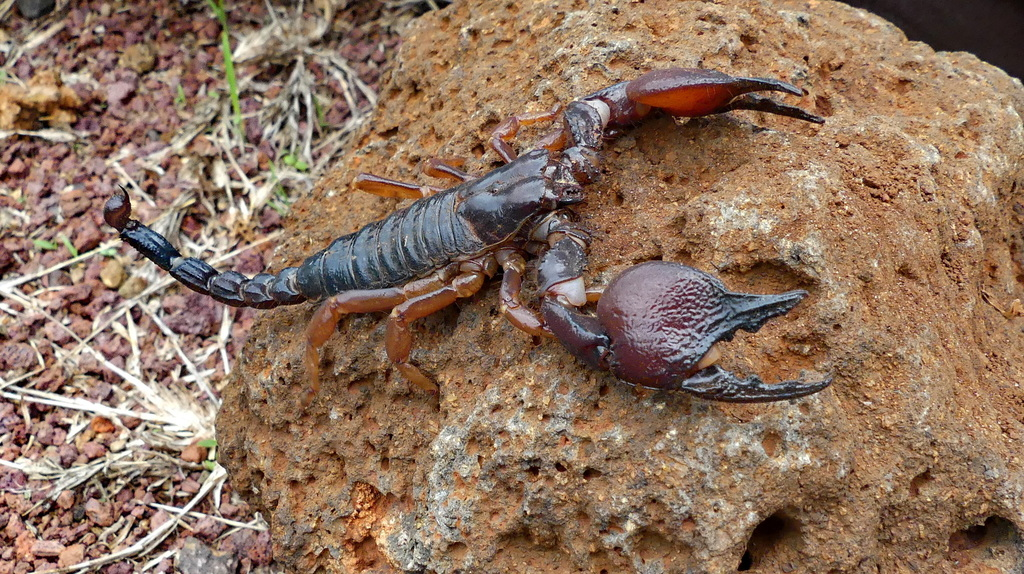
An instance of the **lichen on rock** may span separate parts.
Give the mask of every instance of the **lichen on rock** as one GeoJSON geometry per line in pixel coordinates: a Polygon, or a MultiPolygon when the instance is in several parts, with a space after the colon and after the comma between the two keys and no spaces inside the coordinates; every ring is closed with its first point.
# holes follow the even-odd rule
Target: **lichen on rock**
{"type": "MultiPolygon", "coordinates": [[[[580,366],[554,341],[532,341],[499,316],[496,283],[470,299],[416,323],[414,361],[439,379],[440,395],[427,395],[400,378],[383,356],[383,314],[347,317],[323,351],[324,388],[308,410],[294,408],[307,382],[301,364],[304,327],[311,305],[266,312],[243,352],[218,425],[218,442],[236,485],[269,514],[279,561],[298,571],[583,572],[781,572],[1011,571],[1023,565],[1024,475],[1019,454],[1024,433],[1024,332],[1011,304],[1024,296],[1024,87],[968,53],[936,53],[875,16],[840,4],[746,0],[725,5],[649,0],[642,3],[462,2],[423,17],[408,31],[375,115],[343,165],[297,206],[292,236],[279,251],[277,269],[390,212],[396,202],[348,192],[356,169],[415,182],[418,162],[432,156],[465,156],[472,173],[493,169],[498,159],[485,150],[488,131],[512,113],[542,110],[652,69],[679,66],[785,79],[809,91],[798,103],[828,118],[824,127],[748,111],[681,122],[652,119],[607,145],[604,178],[589,186],[580,214],[595,235],[588,280],[603,284],[630,265],[657,258],[686,263],[718,276],[733,290],[767,293],[802,287],[812,294],[790,314],[725,346],[725,368],[774,380],[791,379],[805,370],[834,375],[832,388],[799,401],[755,405],[718,405],[676,393],[638,390],[580,366]]],[[[524,147],[543,130],[528,130],[515,141],[524,147]]]]}

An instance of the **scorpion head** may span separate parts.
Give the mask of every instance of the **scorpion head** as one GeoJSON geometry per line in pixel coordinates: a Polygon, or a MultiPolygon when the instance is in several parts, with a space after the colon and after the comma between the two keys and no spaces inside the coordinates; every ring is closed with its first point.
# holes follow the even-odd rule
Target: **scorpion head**
{"type": "Polygon", "coordinates": [[[461,199],[456,208],[462,220],[467,222],[482,241],[496,244],[514,235],[528,223],[535,221],[538,216],[582,201],[584,197],[582,188],[567,167],[550,160],[550,154],[545,150],[535,150],[521,156],[513,162],[490,173],[476,182],[472,188],[476,192],[461,199]]]}

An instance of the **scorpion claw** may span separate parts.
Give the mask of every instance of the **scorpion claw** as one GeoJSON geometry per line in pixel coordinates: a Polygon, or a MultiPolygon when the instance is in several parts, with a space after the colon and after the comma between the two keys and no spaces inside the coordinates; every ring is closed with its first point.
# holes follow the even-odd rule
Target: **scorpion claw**
{"type": "Polygon", "coordinates": [[[740,379],[732,373],[715,365],[699,371],[685,380],[681,381],[678,388],[708,400],[739,403],[770,402],[799,398],[821,391],[832,383],[831,376],[811,384],[801,380],[786,381],[768,385],[755,375],[740,379]]]}
{"type": "Polygon", "coordinates": [[[823,119],[800,109],[758,96],[743,96],[749,92],[764,91],[776,91],[799,96],[804,95],[804,90],[778,79],[734,77],[714,70],[673,68],[649,72],[625,85],[626,98],[635,103],[660,109],[673,116],[682,117],[693,117],[721,113],[736,109],[751,109],[795,118],[816,123],[824,123],[823,119]]]}
{"type": "Polygon", "coordinates": [[[685,265],[665,262],[650,262],[627,269],[610,283],[598,303],[596,317],[581,313],[551,289],[560,274],[566,278],[581,273],[582,264],[566,265],[560,262],[569,259],[563,252],[572,245],[560,242],[551,249],[541,262],[539,280],[545,295],[542,307],[546,323],[552,332],[572,354],[593,368],[609,370],[624,382],[649,388],[687,391],[707,399],[734,402],[761,402],[796,398],[817,392],[831,384],[831,378],[810,384],[800,380],[768,385],[755,376],[741,379],[713,364],[718,357],[714,343],[731,340],[738,329],[755,332],[770,318],[787,313],[808,294],[799,289],[776,295],[757,295],[731,292],[716,278],[685,265]]]}

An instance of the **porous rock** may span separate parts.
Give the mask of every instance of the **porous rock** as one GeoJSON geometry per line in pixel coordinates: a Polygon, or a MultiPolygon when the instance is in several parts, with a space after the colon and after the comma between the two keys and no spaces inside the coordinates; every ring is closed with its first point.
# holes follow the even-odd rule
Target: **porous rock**
{"type": "MultiPolygon", "coordinates": [[[[303,331],[313,305],[267,311],[253,331],[227,394],[217,433],[223,461],[250,501],[268,512],[277,560],[296,571],[559,572],[963,572],[1018,571],[1022,564],[1024,395],[1022,320],[1011,304],[1024,293],[1024,127],[1021,83],[966,53],[936,53],[875,16],[837,3],[746,0],[721,4],[664,0],[614,3],[465,1],[423,17],[408,31],[375,115],[343,165],[297,206],[292,236],[276,254],[277,270],[392,210],[396,202],[349,191],[356,170],[418,182],[417,163],[431,156],[464,156],[472,173],[498,165],[485,146],[489,131],[511,113],[542,110],[648,70],[673,66],[716,68],[731,74],[779,77],[807,89],[805,98],[786,98],[828,118],[824,127],[749,111],[689,121],[650,120],[607,145],[605,173],[578,211],[595,236],[588,278],[601,285],[630,265],[653,259],[685,262],[719,276],[731,289],[765,293],[803,287],[811,295],[790,314],[725,346],[725,368],[774,380],[831,372],[833,387],[800,401],[754,405],[713,404],[680,393],[641,391],[577,364],[555,341],[531,340],[499,316],[497,285],[417,323],[414,361],[438,378],[438,396],[413,388],[390,367],[383,352],[384,313],[346,318],[322,352],[323,388],[307,410],[296,407],[308,382],[302,366],[303,331]]],[[[542,131],[529,130],[516,141],[525,145],[542,131]]]]}

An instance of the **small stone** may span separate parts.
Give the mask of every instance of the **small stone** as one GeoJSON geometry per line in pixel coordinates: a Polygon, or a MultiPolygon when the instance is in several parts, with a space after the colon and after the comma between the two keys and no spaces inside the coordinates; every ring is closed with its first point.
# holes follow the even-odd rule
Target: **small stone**
{"type": "Polygon", "coordinates": [[[190,494],[195,494],[199,491],[201,487],[200,483],[193,478],[189,477],[184,480],[179,487],[179,491],[190,494]]]}
{"type": "Polygon", "coordinates": [[[150,519],[150,527],[153,529],[159,528],[163,524],[170,520],[171,516],[166,511],[162,510],[158,510],[150,519]]]}
{"type": "Polygon", "coordinates": [[[117,81],[105,86],[106,90],[106,100],[109,107],[121,107],[135,94],[137,87],[137,82],[129,81],[117,81]]]}
{"type": "Polygon", "coordinates": [[[68,490],[64,490],[57,496],[56,501],[57,506],[62,509],[66,510],[70,509],[74,505],[75,499],[75,495],[73,491],[68,490]]]}
{"type": "Polygon", "coordinates": [[[37,540],[32,546],[32,553],[38,557],[53,557],[58,556],[65,548],[65,546],[57,541],[49,540],[37,540]]]}
{"type": "Polygon", "coordinates": [[[150,43],[138,43],[127,47],[122,54],[118,61],[119,66],[128,68],[133,70],[141,75],[149,72],[154,69],[156,62],[156,48],[150,43]]]}
{"type": "Polygon", "coordinates": [[[238,557],[230,553],[224,552],[217,552],[204,544],[196,538],[192,537],[185,540],[183,547],[179,551],[177,559],[177,570],[183,574],[227,574],[235,572],[238,565],[238,557]]]}
{"type": "Polygon", "coordinates": [[[36,19],[50,13],[55,6],[55,0],[18,0],[17,4],[21,15],[27,19],[36,19]]]}
{"type": "Polygon", "coordinates": [[[180,457],[184,462],[199,463],[207,458],[208,453],[208,449],[197,444],[193,443],[182,450],[180,457]]]}
{"type": "Polygon", "coordinates": [[[75,544],[65,548],[59,555],[58,560],[58,566],[62,568],[74,565],[84,561],[85,553],[85,545],[81,544],[75,544]]]}
{"type": "Polygon", "coordinates": [[[127,299],[133,298],[145,290],[148,284],[144,279],[138,276],[130,276],[118,289],[118,294],[127,299]]]}
{"type": "Polygon", "coordinates": [[[214,541],[227,527],[224,523],[210,516],[203,516],[193,525],[192,530],[196,537],[200,538],[208,542],[214,541]]]}
{"type": "Polygon", "coordinates": [[[8,343],[0,346],[0,371],[8,371],[25,370],[37,365],[36,352],[30,345],[22,343],[8,343]]]}
{"type": "Polygon", "coordinates": [[[90,427],[96,434],[115,432],[116,427],[111,420],[101,416],[95,416],[90,422],[90,427]]]}
{"type": "Polygon", "coordinates": [[[107,451],[106,447],[101,443],[90,441],[82,445],[81,449],[81,453],[85,455],[90,460],[104,456],[107,451]]]}
{"type": "Polygon", "coordinates": [[[101,502],[96,499],[91,499],[85,503],[85,514],[90,520],[99,526],[106,527],[114,523],[114,514],[112,504],[108,502],[101,502]]]}
{"type": "Polygon", "coordinates": [[[105,261],[100,273],[100,281],[107,287],[113,289],[117,289],[125,282],[126,276],[123,264],[116,259],[110,258],[105,261]]]}
{"type": "Polygon", "coordinates": [[[25,560],[33,556],[33,552],[34,544],[37,542],[30,532],[26,531],[18,535],[14,543],[14,556],[20,560],[25,560]]]}

